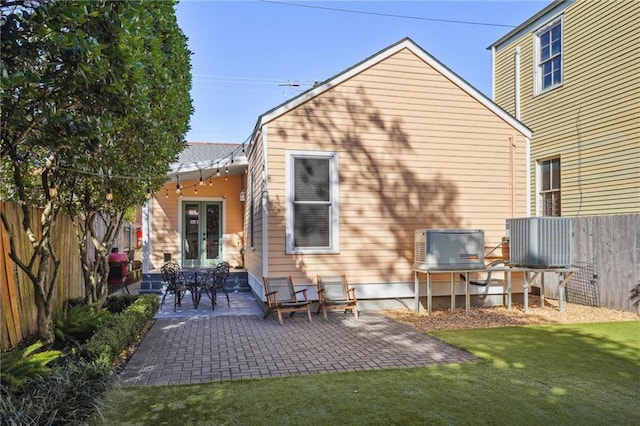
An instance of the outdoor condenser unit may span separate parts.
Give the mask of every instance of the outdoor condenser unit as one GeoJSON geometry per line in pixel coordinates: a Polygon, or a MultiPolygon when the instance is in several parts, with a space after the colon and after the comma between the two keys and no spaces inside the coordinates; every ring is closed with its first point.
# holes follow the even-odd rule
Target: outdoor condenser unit
{"type": "Polygon", "coordinates": [[[457,270],[484,269],[484,231],[476,229],[419,229],[414,232],[415,245],[414,260],[414,269],[435,270],[457,270]]]}
{"type": "Polygon", "coordinates": [[[558,217],[529,217],[527,218],[511,218],[506,221],[507,234],[510,238],[509,247],[510,262],[513,266],[539,268],[548,268],[567,267],[572,264],[572,218],[558,217]]]}

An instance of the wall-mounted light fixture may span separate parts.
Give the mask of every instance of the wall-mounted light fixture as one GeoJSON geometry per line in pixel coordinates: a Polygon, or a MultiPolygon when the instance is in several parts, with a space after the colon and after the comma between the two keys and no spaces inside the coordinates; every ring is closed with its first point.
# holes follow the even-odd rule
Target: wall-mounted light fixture
{"type": "Polygon", "coordinates": [[[245,191],[241,191],[239,195],[240,201],[243,202],[246,200],[246,195],[245,191]]]}

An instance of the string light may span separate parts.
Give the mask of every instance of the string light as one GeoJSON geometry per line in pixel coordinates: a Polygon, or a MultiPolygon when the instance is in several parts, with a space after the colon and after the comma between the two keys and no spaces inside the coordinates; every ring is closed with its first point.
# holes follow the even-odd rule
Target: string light
{"type": "Polygon", "coordinates": [[[169,196],[168,189],[165,189],[165,198],[169,199],[168,198],[169,196]]]}
{"type": "Polygon", "coordinates": [[[53,198],[57,197],[58,193],[57,187],[56,187],[54,182],[52,181],[50,184],[49,191],[49,195],[52,199],[53,198]]]}
{"type": "MultiPolygon", "coordinates": [[[[146,191],[145,196],[147,200],[153,198],[153,194],[151,190],[151,179],[157,180],[166,179],[166,175],[142,177],[139,175],[113,175],[109,172],[107,177],[101,169],[99,172],[92,172],[85,169],[80,170],[62,166],[57,166],[56,169],[72,173],[89,176],[94,176],[109,181],[113,179],[131,180],[135,181],[146,180],[146,191]]],[[[190,188],[205,185],[205,181],[209,179],[209,186],[213,186],[213,180],[214,176],[221,176],[220,163],[225,165],[225,175],[229,173],[229,164],[235,164],[235,157],[239,152],[246,153],[245,145],[251,137],[250,135],[242,144],[235,147],[230,153],[216,161],[216,171],[208,176],[203,173],[202,168],[198,170],[200,175],[198,181],[185,188],[190,188]]],[[[176,193],[182,197],[185,186],[181,183],[179,174],[176,174],[176,193]]],[[[49,187],[49,195],[51,198],[58,196],[58,189],[52,181],[49,187]]],[[[108,186],[108,190],[106,197],[109,201],[113,200],[113,194],[110,183],[108,186]]],[[[168,198],[168,189],[165,187],[165,198],[168,198]]],[[[245,168],[244,173],[249,173],[245,168]]],[[[225,176],[225,181],[229,178],[225,176]]],[[[197,195],[197,188],[195,192],[197,195]]]]}

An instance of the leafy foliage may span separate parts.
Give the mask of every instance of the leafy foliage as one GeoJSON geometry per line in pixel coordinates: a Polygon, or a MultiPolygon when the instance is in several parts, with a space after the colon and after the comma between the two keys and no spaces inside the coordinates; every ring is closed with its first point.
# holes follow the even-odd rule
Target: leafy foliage
{"type": "Polygon", "coordinates": [[[102,398],[106,391],[112,387],[114,379],[113,370],[107,366],[78,359],[69,358],[54,369],[52,373],[47,376],[38,376],[28,381],[15,392],[7,395],[0,404],[0,414],[3,424],[28,425],[55,425],[83,424],[83,420],[96,411],[101,405],[102,398]]]}
{"type": "MultiPolygon", "coordinates": [[[[103,303],[107,295],[108,256],[127,209],[144,204],[147,188],[154,192],[165,182],[168,168],[185,146],[184,138],[192,110],[190,60],[185,37],[177,24],[173,1],[151,2],[133,1],[121,2],[107,1],[17,0],[0,3],[0,50],[0,196],[6,200],[43,207],[44,212],[38,221],[32,220],[26,208],[21,231],[29,236],[35,251],[28,255],[11,251],[11,258],[33,283],[35,303],[38,309],[38,334],[44,341],[52,338],[52,302],[59,263],[51,236],[59,212],[68,212],[73,218],[80,249],[87,303],[103,303]],[[106,231],[98,234],[95,221],[103,221],[106,231]],[[108,189],[114,194],[113,200],[105,200],[108,189]],[[33,229],[33,223],[41,224],[41,229],[33,229]]],[[[3,223],[12,238],[16,230],[4,218],[3,223]]]]}
{"type": "Polygon", "coordinates": [[[50,373],[51,369],[48,364],[60,357],[62,352],[55,350],[41,350],[45,345],[41,342],[37,342],[22,350],[5,352],[0,355],[0,382],[3,386],[10,387],[16,387],[21,385],[26,379],[41,375],[45,375],[50,373]]]}
{"type": "Polygon", "coordinates": [[[140,297],[130,306],[120,314],[112,316],[107,326],[100,328],[84,346],[82,350],[86,357],[93,360],[110,366],[117,358],[121,351],[134,343],[139,336],[140,332],[153,317],[157,311],[159,306],[159,302],[157,296],[153,295],[145,295],[140,297]]]}
{"type": "Polygon", "coordinates": [[[118,294],[116,295],[112,295],[107,298],[103,307],[105,309],[112,313],[120,313],[122,312],[136,301],[140,296],[133,294],[118,294]]]}
{"type": "Polygon", "coordinates": [[[95,309],[94,306],[84,304],[82,305],[74,305],[64,309],[59,309],[54,317],[54,331],[57,346],[67,346],[70,342],[78,345],[83,343],[89,339],[95,332],[101,324],[105,322],[110,314],[106,309],[95,309]]]}
{"type": "MultiPolygon", "coordinates": [[[[51,363],[47,375],[32,375],[23,379],[18,386],[10,386],[4,383],[4,377],[1,385],[0,412],[1,423],[11,425],[49,425],[86,424],[86,419],[100,408],[105,392],[114,386],[114,358],[123,350],[132,344],[157,311],[159,303],[156,295],[137,296],[135,302],[118,314],[111,315],[108,321],[102,323],[92,339],[78,350],[51,363]]],[[[2,354],[2,373],[5,373],[5,354],[2,354]]],[[[117,297],[122,300],[129,301],[130,297],[117,297]]]]}

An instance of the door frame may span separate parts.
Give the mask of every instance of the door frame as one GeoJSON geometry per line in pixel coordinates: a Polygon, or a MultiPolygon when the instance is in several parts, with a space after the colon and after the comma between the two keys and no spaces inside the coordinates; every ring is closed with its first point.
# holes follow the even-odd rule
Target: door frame
{"type": "Polygon", "coordinates": [[[222,218],[221,225],[221,237],[220,235],[221,242],[220,261],[226,258],[227,247],[226,246],[226,201],[225,197],[183,197],[178,199],[178,203],[177,207],[178,211],[177,238],[176,244],[177,250],[177,260],[182,266],[183,260],[183,246],[182,242],[183,236],[184,217],[183,212],[184,211],[183,204],[186,202],[213,203],[221,203],[221,209],[222,218]]]}

